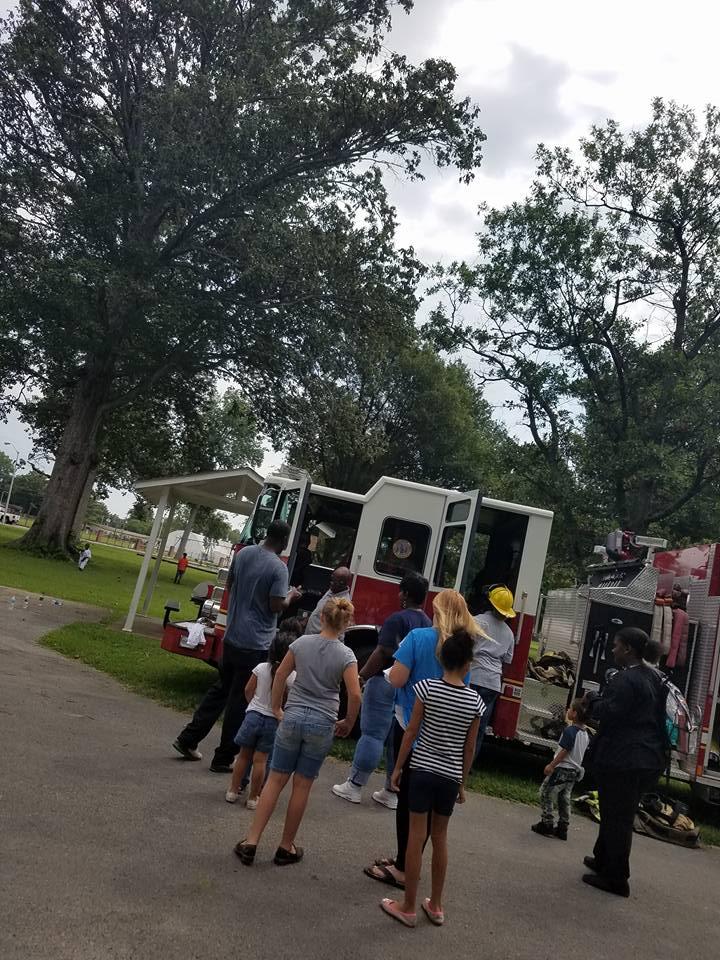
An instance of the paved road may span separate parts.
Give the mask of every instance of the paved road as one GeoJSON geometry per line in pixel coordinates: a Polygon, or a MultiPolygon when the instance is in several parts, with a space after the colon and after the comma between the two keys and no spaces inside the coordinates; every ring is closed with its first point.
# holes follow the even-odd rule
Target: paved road
{"type": "Polygon", "coordinates": [[[383,916],[376,905],[386,889],[362,876],[362,863],[390,848],[393,815],[369,802],[357,808],[331,797],[328,787],[343,776],[345,766],[327,761],[302,830],[307,859],[298,867],[275,868],[270,860],[280,823],[272,824],[255,867],[243,868],[231,854],[231,845],[243,832],[251,814],[222,801],[223,780],[209,773],[205,764],[188,764],[174,758],[169,746],[182,721],[176,714],[129,693],[104,675],[38,647],[32,640],[55,623],[97,617],[97,611],[74,604],[8,612],[5,590],[0,589],[0,720],[3,749],[0,786],[0,957],[4,960],[168,960],[217,960],[240,957],[334,959],[390,956],[411,951],[418,960],[439,956],[540,960],[706,958],[717,955],[720,858],[715,851],[688,852],[643,838],[636,839],[632,899],[618,900],[581,885],[581,856],[590,850],[594,831],[588,821],[575,820],[568,844],[533,836],[528,829],[534,810],[474,795],[451,825],[451,861],[446,928],[405,930],[383,916]]]}

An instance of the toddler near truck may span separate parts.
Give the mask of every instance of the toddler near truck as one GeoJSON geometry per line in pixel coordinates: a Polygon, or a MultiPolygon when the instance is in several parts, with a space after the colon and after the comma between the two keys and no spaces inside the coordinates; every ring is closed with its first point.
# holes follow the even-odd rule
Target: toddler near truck
{"type": "Polygon", "coordinates": [[[587,707],[583,699],[579,698],[573,701],[566,714],[567,726],[560,738],[557,750],[553,759],[544,769],[545,779],[540,789],[541,820],[530,828],[539,835],[566,840],[570,818],[570,808],[572,790],[575,783],[582,779],[584,772],[582,764],[589,741],[589,735],[586,727],[587,707]],[[554,823],[554,804],[558,807],[558,824],[554,823]]]}
{"type": "MultiPolygon", "coordinates": [[[[298,619],[288,619],[281,624],[270,648],[267,661],[256,666],[245,689],[245,694],[248,705],[244,720],[235,738],[235,742],[240,748],[234,762],[231,783],[225,795],[226,802],[235,803],[240,798],[247,773],[252,765],[249,796],[246,803],[247,809],[256,809],[259,796],[265,782],[268,759],[272,754],[278,723],[272,708],[271,691],[277,669],[287,653],[290,645],[302,632],[302,625],[298,619]]],[[[287,687],[291,688],[295,675],[294,671],[287,679],[287,687]]]]}

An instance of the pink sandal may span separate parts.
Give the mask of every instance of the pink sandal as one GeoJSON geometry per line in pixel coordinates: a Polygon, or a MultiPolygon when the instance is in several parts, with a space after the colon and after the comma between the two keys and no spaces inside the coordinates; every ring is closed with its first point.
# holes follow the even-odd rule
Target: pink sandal
{"type": "Polygon", "coordinates": [[[430,921],[433,925],[440,926],[444,924],[444,911],[435,911],[430,908],[430,898],[425,898],[421,904],[423,910],[430,921]]]}
{"type": "Polygon", "coordinates": [[[380,902],[381,909],[390,916],[407,927],[414,928],[416,925],[417,918],[415,913],[404,913],[399,909],[400,903],[389,898],[383,898],[380,902]]]}

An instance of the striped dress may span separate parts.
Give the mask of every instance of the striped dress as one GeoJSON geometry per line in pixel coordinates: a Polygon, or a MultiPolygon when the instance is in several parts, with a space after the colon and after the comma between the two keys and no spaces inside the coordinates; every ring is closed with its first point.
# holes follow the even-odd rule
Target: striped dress
{"type": "Polygon", "coordinates": [[[412,754],[410,769],[423,770],[460,783],[463,779],[464,748],[469,728],[476,717],[482,717],[486,710],[486,706],[479,694],[470,687],[453,685],[442,679],[426,679],[418,682],[414,688],[417,698],[423,703],[424,713],[421,728],[412,754]]]}

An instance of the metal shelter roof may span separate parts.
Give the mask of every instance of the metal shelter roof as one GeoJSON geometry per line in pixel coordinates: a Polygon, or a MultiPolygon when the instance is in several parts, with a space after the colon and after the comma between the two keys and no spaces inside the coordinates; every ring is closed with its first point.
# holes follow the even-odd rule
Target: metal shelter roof
{"type": "Polygon", "coordinates": [[[250,467],[234,470],[214,471],[185,476],[160,478],[140,481],[133,488],[151,502],[158,504],[165,494],[169,502],[178,501],[248,516],[263,484],[263,477],[250,467]]]}
{"type": "MultiPolygon", "coordinates": [[[[177,502],[182,502],[195,506],[202,506],[235,514],[249,516],[264,482],[262,476],[249,467],[235,470],[213,471],[187,476],[166,477],[141,481],[135,484],[134,489],[157,506],[150,534],[123,630],[131,632],[156,544],[158,549],[145,598],[143,612],[147,612],[155,589],[169,531],[177,502]],[[164,533],[161,531],[166,510],[170,510],[164,533]]],[[[195,512],[191,512],[186,530],[187,534],[195,512]]]]}

